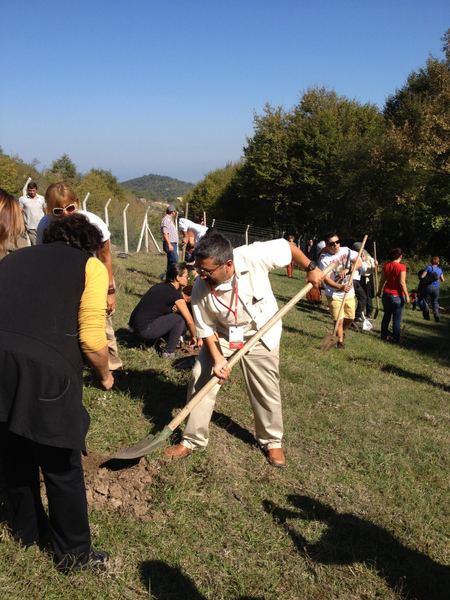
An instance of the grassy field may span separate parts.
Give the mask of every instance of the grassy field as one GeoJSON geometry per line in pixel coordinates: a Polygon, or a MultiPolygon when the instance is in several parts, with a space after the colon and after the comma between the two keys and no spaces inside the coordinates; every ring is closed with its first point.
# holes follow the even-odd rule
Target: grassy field
{"type": "MultiPolygon", "coordinates": [[[[426,600],[450,598],[449,551],[449,468],[450,312],[437,324],[423,321],[420,313],[406,309],[402,347],[383,343],[379,338],[380,315],[371,334],[349,333],[345,351],[320,352],[321,339],[332,329],[329,314],[302,302],[285,318],[281,352],[281,375],[288,468],[280,471],[270,467],[255,444],[251,411],[238,367],[221,391],[212,422],[210,447],[178,463],[166,463],[158,453],[127,469],[127,478],[142,484],[134,497],[140,517],[130,507],[120,510],[107,501],[91,503],[91,521],[95,546],[110,551],[112,559],[107,572],[61,575],[52,568],[51,559],[35,547],[24,549],[13,542],[5,526],[0,526],[0,587],[2,599],[190,599],[291,600],[416,598],[426,600]],[[145,467],[150,480],[142,480],[145,467]]],[[[118,290],[118,310],[114,318],[126,371],[113,392],[100,392],[86,379],[85,402],[93,418],[87,444],[93,453],[103,456],[163,427],[184,403],[189,371],[178,371],[156,355],[132,345],[125,329],[129,314],[143,292],[156,281],[165,264],[161,257],[143,256],[114,260],[118,290]]],[[[281,305],[304,284],[298,270],[291,281],[281,271],[272,273],[273,286],[281,305]]],[[[446,284],[441,304],[450,308],[449,289],[446,284]]],[[[107,475],[120,483],[120,470],[107,475]]]]}

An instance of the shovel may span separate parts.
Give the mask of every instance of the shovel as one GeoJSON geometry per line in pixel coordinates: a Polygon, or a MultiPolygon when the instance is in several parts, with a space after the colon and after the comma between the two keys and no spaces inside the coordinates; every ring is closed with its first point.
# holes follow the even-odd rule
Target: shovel
{"type": "MultiPolygon", "coordinates": [[[[135,444],[119,451],[109,459],[130,460],[139,458],[163,446],[177,428],[213,387],[217,384],[219,380],[216,376],[212,376],[210,380],[197,392],[185,406],[162,431],[154,435],[150,434],[135,444]]],[[[238,363],[241,358],[255,346],[255,345],[268,330],[289,311],[312,289],[313,285],[309,282],[290,300],[280,309],[246,342],[244,346],[231,356],[226,365],[231,368],[238,363]]],[[[332,271],[335,265],[331,264],[323,271],[326,276],[332,271]]]]}
{"type": "Polygon", "coordinates": [[[377,317],[379,313],[380,306],[378,292],[378,266],[377,259],[376,242],[374,242],[373,245],[373,255],[375,262],[374,278],[375,288],[376,307],[373,318],[375,320],[377,317]]]}
{"type": "MultiPolygon", "coordinates": [[[[348,292],[345,292],[339,310],[336,322],[332,333],[327,335],[324,339],[321,346],[321,351],[327,351],[337,343],[338,339],[337,333],[338,329],[339,322],[342,316],[345,302],[348,292]]],[[[368,235],[365,235],[362,241],[360,249],[357,258],[354,263],[350,274],[350,278],[349,282],[350,284],[353,280],[357,262],[360,258],[364,249],[365,244],[367,240],[368,235]]]]}

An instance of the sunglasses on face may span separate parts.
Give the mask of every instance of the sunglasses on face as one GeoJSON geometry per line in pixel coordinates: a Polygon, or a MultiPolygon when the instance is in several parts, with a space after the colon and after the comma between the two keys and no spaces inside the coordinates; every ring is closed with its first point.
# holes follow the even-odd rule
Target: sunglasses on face
{"type": "Polygon", "coordinates": [[[77,207],[76,204],[72,203],[64,207],[57,207],[53,208],[53,215],[56,216],[61,216],[65,213],[68,214],[72,214],[76,211],[77,207]]]}
{"type": "Polygon", "coordinates": [[[329,241],[329,246],[333,247],[340,244],[340,240],[329,241]]]}

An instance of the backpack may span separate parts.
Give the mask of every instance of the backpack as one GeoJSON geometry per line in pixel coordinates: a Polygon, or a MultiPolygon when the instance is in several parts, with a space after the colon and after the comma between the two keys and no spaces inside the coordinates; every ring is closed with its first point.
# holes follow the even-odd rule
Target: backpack
{"type": "Polygon", "coordinates": [[[422,280],[423,285],[429,285],[433,283],[439,279],[439,275],[436,272],[432,271],[427,273],[426,275],[422,280]]]}

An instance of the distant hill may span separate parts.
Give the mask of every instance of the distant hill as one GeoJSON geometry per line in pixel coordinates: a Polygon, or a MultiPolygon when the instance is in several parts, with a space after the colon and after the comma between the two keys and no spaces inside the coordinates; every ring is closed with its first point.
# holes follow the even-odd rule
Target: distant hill
{"type": "Polygon", "coordinates": [[[178,196],[183,196],[194,187],[194,184],[190,183],[166,176],[162,176],[153,174],[149,174],[144,176],[121,182],[121,184],[143,198],[155,200],[175,200],[178,196]]]}

